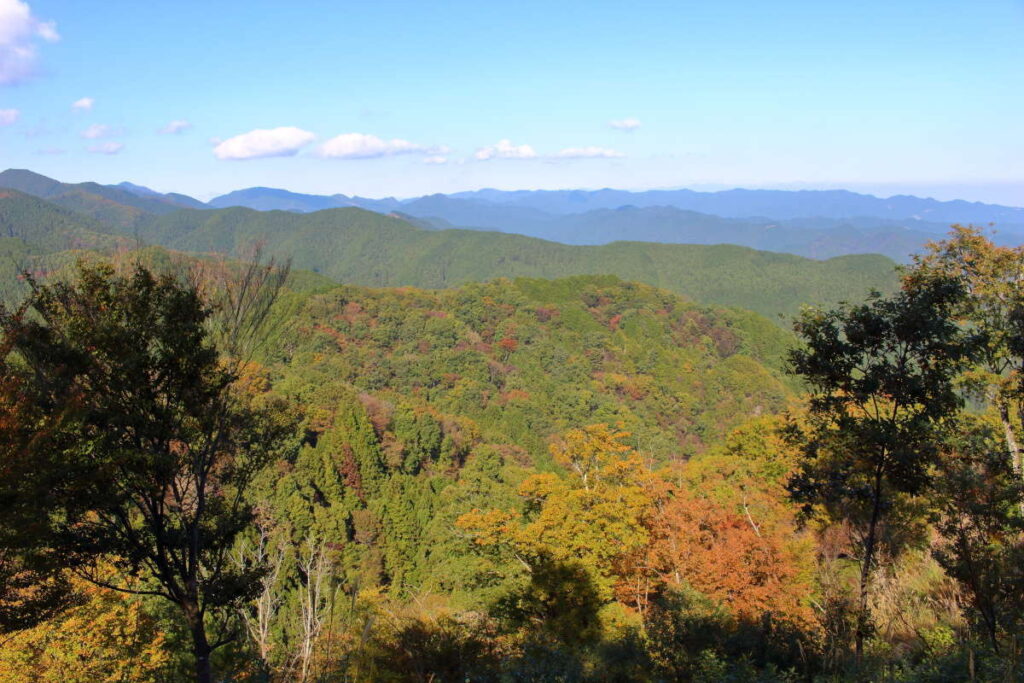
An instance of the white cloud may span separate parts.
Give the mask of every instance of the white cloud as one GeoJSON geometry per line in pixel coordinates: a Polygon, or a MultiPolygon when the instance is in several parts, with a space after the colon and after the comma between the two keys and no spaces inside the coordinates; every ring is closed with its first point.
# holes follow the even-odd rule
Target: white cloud
{"type": "Polygon", "coordinates": [[[478,149],[474,155],[477,160],[484,161],[497,158],[506,159],[534,159],[538,156],[534,149],[529,145],[513,145],[509,139],[503,139],[496,143],[496,144],[478,149]]]}
{"type": "Polygon", "coordinates": [[[33,15],[28,4],[20,0],[0,0],[0,85],[18,83],[32,77],[36,71],[38,41],[55,42],[60,39],[54,23],[41,21],[33,15]]]}
{"type": "Polygon", "coordinates": [[[567,148],[562,150],[556,155],[558,158],[575,159],[602,158],[620,158],[625,155],[613,149],[592,146],[577,148],[567,148]]]}
{"type": "Polygon", "coordinates": [[[217,144],[212,152],[220,160],[242,160],[271,157],[293,156],[302,148],[314,140],[316,136],[312,133],[295,127],[280,127],[272,129],[258,129],[232,137],[217,144]]]}
{"type": "Polygon", "coordinates": [[[67,152],[62,148],[52,147],[48,147],[37,150],[36,154],[52,156],[56,155],[62,155],[67,152]]]}
{"type": "Polygon", "coordinates": [[[402,139],[396,139],[385,140],[373,135],[357,133],[347,133],[332,138],[323,143],[319,149],[319,155],[325,158],[354,159],[363,159],[431,151],[421,145],[402,139]]]}
{"type": "Polygon", "coordinates": [[[440,155],[435,155],[423,158],[423,163],[431,165],[442,165],[447,163],[448,159],[446,156],[440,155]]]}
{"type": "Polygon", "coordinates": [[[0,109],[0,126],[6,126],[11,125],[17,121],[20,115],[20,111],[16,109],[0,109]]]}
{"type": "Polygon", "coordinates": [[[630,117],[622,119],[609,121],[609,126],[614,129],[628,131],[632,131],[642,126],[641,122],[635,118],[630,117]]]}
{"type": "Polygon", "coordinates": [[[124,148],[124,144],[117,142],[106,142],[98,144],[92,145],[87,148],[89,152],[94,153],[109,155],[117,154],[124,148]]]}
{"type": "Polygon", "coordinates": [[[71,107],[73,110],[84,111],[88,111],[93,108],[95,101],[93,97],[83,97],[72,103],[71,107]]]}
{"type": "Polygon", "coordinates": [[[192,124],[186,120],[173,120],[159,130],[158,133],[163,134],[179,134],[191,128],[192,124]]]}
{"type": "Polygon", "coordinates": [[[115,133],[109,126],[102,124],[92,124],[80,133],[81,137],[87,139],[99,139],[111,136],[115,133]]]}

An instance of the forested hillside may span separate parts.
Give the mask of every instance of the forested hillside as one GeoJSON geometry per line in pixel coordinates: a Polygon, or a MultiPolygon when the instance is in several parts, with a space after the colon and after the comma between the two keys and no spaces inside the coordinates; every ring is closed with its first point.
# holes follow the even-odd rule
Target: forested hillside
{"type": "MultiPolygon", "coordinates": [[[[314,271],[336,281],[369,286],[409,286],[441,288],[502,277],[555,277],[608,274],[670,290],[706,304],[744,308],[778,320],[779,315],[793,316],[805,302],[827,304],[859,297],[872,290],[891,291],[897,286],[893,261],[878,255],[849,256],[820,261],[726,245],[669,245],[635,242],[595,246],[571,246],[522,236],[474,230],[434,230],[412,224],[398,216],[386,216],[356,208],[335,209],[304,214],[280,211],[259,212],[240,208],[213,210],[176,210],[159,215],[107,200],[89,217],[37,199],[30,212],[34,233],[22,236],[30,242],[69,243],[66,234],[99,232],[118,236],[117,244],[157,245],[184,252],[218,253],[245,258],[256,244],[262,244],[266,252],[290,258],[297,268],[314,271]]],[[[0,214],[28,211],[0,198],[0,214]]],[[[45,187],[33,187],[35,192],[46,192],[45,187]]]]}
{"type": "Polygon", "coordinates": [[[575,425],[597,422],[619,423],[643,437],[642,450],[659,462],[700,453],[749,416],[779,412],[793,395],[794,383],[784,373],[785,356],[792,337],[761,317],[747,312],[703,308],[670,293],[608,276],[550,280],[502,280],[445,291],[336,289],[311,297],[289,320],[290,332],[277,341],[285,369],[281,389],[303,395],[303,401],[330,410],[339,385],[397,404],[408,403],[437,414],[470,419],[473,433],[490,443],[515,444],[531,464],[546,463],[548,439],[575,425]]]}
{"type": "Polygon", "coordinates": [[[801,313],[794,336],[754,313],[703,306],[669,292],[609,276],[502,279],[441,290],[362,288],[280,268],[156,249],[99,256],[31,284],[27,312],[5,310],[1,318],[7,349],[1,378],[0,625],[6,632],[0,670],[10,681],[59,680],[69,653],[78,653],[88,675],[135,680],[532,680],[861,681],[894,676],[907,681],[1013,680],[1019,620],[1020,513],[1024,500],[1016,442],[1019,434],[1019,252],[996,247],[975,231],[961,229],[919,261],[892,295],[801,313]]]}
{"type": "Polygon", "coordinates": [[[73,184],[61,182],[24,169],[8,169],[0,173],[0,188],[9,188],[44,199],[59,206],[81,213],[92,218],[124,228],[132,227],[149,214],[162,214],[195,205],[195,201],[188,198],[178,200],[164,196],[144,196],[116,187],[90,182],[73,184]]]}
{"type": "Polygon", "coordinates": [[[704,303],[745,308],[770,316],[795,314],[804,302],[830,303],[862,295],[872,289],[891,291],[896,285],[893,261],[877,255],[850,256],[821,261],[725,245],[710,246],[619,243],[597,247],[571,246],[509,234],[466,230],[423,230],[398,219],[355,208],[334,209],[307,214],[260,212],[237,208],[210,212],[182,211],[152,219],[139,233],[147,241],[184,251],[216,251],[240,256],[256,241],[264,242],[268,252],[291,255],[297,267],[313,270],[339,281],[372,286],[412,286],[437,288],[500,277],[559,277],[578,274],[610,274],[674,291],[704,303]]]}

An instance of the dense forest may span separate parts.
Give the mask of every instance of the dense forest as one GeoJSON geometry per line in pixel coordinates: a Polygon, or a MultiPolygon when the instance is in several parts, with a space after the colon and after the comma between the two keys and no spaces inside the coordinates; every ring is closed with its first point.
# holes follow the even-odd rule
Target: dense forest
{"type": "Polygon", "coordinates": [[[0,340],[0,681],[685,680],[701,681],[1020,680],[1024,487],[1020,446],[1024,402],[1024,250],[997,246],[980,230],[959,227],[897,274],[887,259],[869,256],[818,261],[725,246],[619,244],[578,248],[500,233],[425,229],[402,219],[353,208],[302,214],[119,203],[120,191],[87,183],[2,191],[0,210],[4,261],[0,340]],[[289,263],[262,254],[294,254],[289,263]]]}
{"type": "Polygon", "coordinates": [[[0,680],[738,680],[1018,680],[1023,500],[1020,445],[1024,251],[996,247],[979,231],[960,227],[902,274],[900,289],[852,303],[805,309],[789,332],[756,314],[698,304],[670,292],[608,276],[499,280],[443,290],[343,287],[255,255],[250,263],[155,250],[94,253],[40,276],[24,272],[24,299],[2,312],[0,594],[0,680]]]}

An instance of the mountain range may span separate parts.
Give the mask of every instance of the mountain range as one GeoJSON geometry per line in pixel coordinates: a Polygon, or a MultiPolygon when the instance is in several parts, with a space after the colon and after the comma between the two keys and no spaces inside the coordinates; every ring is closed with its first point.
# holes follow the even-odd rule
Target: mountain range
{"type": "Polygon", "coordinates": [[[704,303],[749,309],[773,318],[794,315],[803,303],[829,304],[858,297],[871,290],[892,291],[896,285],[893,261],[881,255],[854,255],[818,260],[731,245],[662,244],[632,241],[593,246],[563,244],[532,237],[484,230],[441,229],[396,212],[386,215],[353,206],[306,213],[242,208],[196,209],[179,207],[168,197],[135,194],[140,191],[85,183],[70,185],[24,172],[0,173],[0,183],[18,184],[23,190],[0,190],[0,226],[8,237],[0,242],[4,281],[14,281],[17,273],[27,268],[44,272],[70,260],[82,250],[106,251],[134,246],[155,246],[180,252],[244,257],[259,243],[268,253],[291,258],[295,266],[338,282],[378,287],[403,286],[442,288],[503,277],[561,277],[573,275],[611,275],[660,287],[704,303]],[[132,204],[117,202],[127,194],[132,204]]]}
{"type": "Polygon", "coordinates": [[[0,186],[22,191],[99,220],[124,227],[138,228],[148,215],[166,215],[183,208],[208,210],[241,207],[255,210],[306,213],[353,207],[401,218],[421,228],[439,230],[455,228],[511,233],[572,245],[603,245],[618,241],[638,241],[671,244],[730,244],[821,259],[860,253],[880,253],[902,263],[954,223],[995,226],[994,241],[1003,244],[1024,243],[1024,208],[960,201],[941,201],[908,196],[882,198],[841,190],[816,191],[752,190],[739,189],[717,192],[682,190],[623,191],[619,190],[505,191],[491,189],[406,199],[304,194],[275,188],[253,187],[218,196],[206,203],[178,193],[163,194],[127,181],[114,186],[91,183],[66,184],[22,169],[0,172],[0,186]]]}

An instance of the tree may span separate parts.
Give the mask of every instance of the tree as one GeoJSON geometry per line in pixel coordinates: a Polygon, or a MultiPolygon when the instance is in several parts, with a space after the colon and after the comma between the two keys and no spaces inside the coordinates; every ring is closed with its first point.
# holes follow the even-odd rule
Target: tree
{"type": "Polygon", "coordinates": [[[979,342],[976,354],[976,367],[965,378],[972,387],[995,405],[999,414],[1015,474],[1023,478],[1021,440],[1017,433],[1024,410],[1024,351],[1021,341],[1021,326],[1024,309],[1024,247],[997,247],[976,228],[954,225],[949,239],[929,244],[928,253],[915,258],[915,266],[905,277],[907,287],[925,286],[932,279],[953,278],[963,286],[966,295],[956,302],[955,313],[959,320],[978,333],[979,342]]]}
{"type": "Polygon", "coordinates": [[[10,339],[5,339],[0,346],[0,483],[0,612],[0,632],[27,628],[51,616],[65,607],[72,595],[68,581],[62,570],[62,558],[47,545],[47,521],[54,508],[49,503],[55,473],[48,469],[39,469],[31,456],[33,445],[61,424],[67,414],[52,414],[48,420],[44,419],[25,391],[25,378],[19,375],[8,362],[12,344],[10,339]]]}
{"type": "Polygon", "coordinates": [[[805,627],[812,621],[809,607],[812,590],[809,567],[813,564],[812,545],[806,535],[797,533],[794,506],[773,471],[778,465],[759,450],[774,444],[772,436],[755,433],[761,425],[754,423],[751,429],[735,429],[729,441],[730,451],[737,452],[754,445],[756,456],[727,454],[702,456],[685,464],[679,476],[679,484],[670,488],[652,519],[652,553],[661,576],[671,588],[690,587],[727,608],[732,615],[753,624],[771,615],[774,619],[805,627]]]}
{"type": "Polygon", "coordinates": [[[530,575],[535,601],[546,605],[561,604],[565,611],[547,616],[549,629],[557,618],[560,634],[582,639],[601,630],[594,616],[601,605],[611,603],[616,594],[627,596],[640,613],[646,606],[647,593],[637,572],[650,572],[640,558],[649,543],[648,521],[658,483],[638,454],[621,441],[630,435],[599,424],[569,431],[562,440],[551,447],[553,459],[567,471],[564,477],[552,473],[536,474],[523,481],[519,493],[527,500],[525,519],[510,510],[474,511],[462,516],[455,525],[472,533],[476,546],[504,548],[530,575]],[[577,605],[570,601],[584,597],[577,605]]]}
{"type": "MultiPolygon", "coordinates": [[[[292,429],[284,409],[258,405],[235,386],[241,358],[222,358],[210,339],[207,326],[213,314],[195,288],[169,275],[157,276],[141,265],[122,275],[108,264],[79,264],[73,281],[42,285],[30,279],[31,293],[24,309],[0,313],[0,326],[14,358],[4,371],[17,372],[28,400],[50,431],[38,432],[24,452],[34,468],[49,474],[51,490],[47,500],[56,502],[60,514],[50,514],[49,542],[78,574],[95,584],[123,592],[161,596],[177,606],[191,633],[197,681],[211,681],[210,654],[234,636],[224,625],[207,623],[228,616],[259,587],[262,566],[237,567],[228,556],[236,537],[252,520],[244,495],[255,473],[284,445],[292,429]],[[95,569],[99,556],[107,559],[122,575],[143,577],[143,582],[121,581],[95,569]],[[210,626],[219,626],[215,640],[210,638],[210,626]]],[[[5,493],[19,505],[32,505],[5,481],[5,493]]],[[[263,316],[272,299],[247,311],[246,319],[263,316]]]]}
{"type": "Polygon", "coordinates": [[[95,586],[77,578],[73,583],[76,590],[76,603],[47,622],[18,631],[5,640],[0,651],[0,683],[83,683],[95,681],[131,681],[141,683],[166,681],[170,672],[172,657],[157,619],[145,610],[139,599],[95,586]]]}
{"type": "Polygon", "coordinates": [[[867,303],[855,306],[845,305],[831,311],[806,310],[795,326],[805,346],[791,353],[792,368],[810,384],[810,435],[801,455],[799,470],[790,481],[791,493],[809,515],[821,508],[834,518],[849,522],[857,535],[859,570],[857,624],[855,634],[856,660],[861,661],[864,641],[870,631],[869,598],[872,574],[888,527],[899,518],[893,514],[906,497],[920,494],[929,482],[931,468],[939,454],[938,433],[945,420],[959,409],[962,402],[953,383],[970,350],[970,344],[954,321],[953,310],[962,301],[963,287],[949,278],[933,278],[885,299],[874,295],[867,303]]]}
{"type": "Polygon", "coordinates": [[[971,615],[987,636],[994,651],[999,654],[1001,638],[1008,633],[1016,633],[1024,623],[1024,546],[1021,542],[1024,522],[1019,513],[1020,505],[1024,498],[1024,489],[1012,466],[1011,457],[990,426],[978,420],[964,417],[960,427],[950,438],[939,466],[940,476],[936,478],[934,496],[938,517],[936,526],[943,539],[933,548],[933,554],[949,575],[961,583],[971,604],[971,615]]]}

